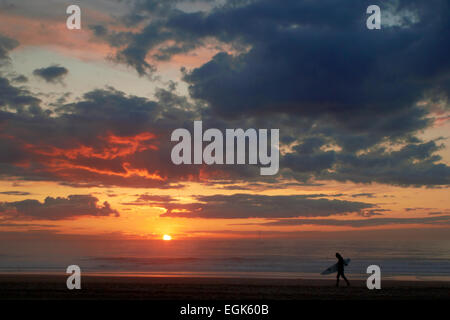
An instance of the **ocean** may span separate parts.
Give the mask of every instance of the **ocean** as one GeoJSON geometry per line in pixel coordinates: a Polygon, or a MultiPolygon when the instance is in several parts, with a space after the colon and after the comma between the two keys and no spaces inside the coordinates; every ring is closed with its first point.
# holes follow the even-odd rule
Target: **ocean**
{"type": "Polygon", "coordinates": [[[351,258],[351,263],[345,268],[348,278],[360,279],[369,277],[366,272],[368,265],[379,265],[383,279],[428,280],[439,280],[450,281],[450,241],[424,240],[403,240],[389,241],[377,240],[357,241],[343,240],[277,239],[195,239],[166,241],[156,240],[127,240],[77,241],[73,240],[55,241],[22,241],[11,246],[4,242],[0,243],[0,273],[64,273],[68,265],[77,264],[85,274],[126,275],[228,277],[263,278],[334,278],[335,275],[321,276],[321,272],[336,262],[335,253],[340,252],[344,258],[351,258]]]}

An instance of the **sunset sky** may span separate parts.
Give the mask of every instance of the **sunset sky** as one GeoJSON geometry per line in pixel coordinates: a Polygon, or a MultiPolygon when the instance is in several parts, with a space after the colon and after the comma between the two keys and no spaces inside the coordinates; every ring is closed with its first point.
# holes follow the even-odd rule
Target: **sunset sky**
{"type": "Polygon", "coordinates": [[[56,239],[62,235],[123,239],[161,239],[165,233],[175,240],[192,238],[287,237],[306,237],[319,234],[372,234],[410,235],[421,229],[420,236],[450,235],[450,103],[450,26],[448,1],[354,1],[258,0],[254,1],[112,0],[57,1],[0,0],[0,239],[20,239],[23,235],[56,239]],[[192,131],[194,120],[203,120],[203,128],[278,128],[280,132],[280,170],[276,176],[260,176],[259,165],[174,165],[171,161],[171,132],[178,127],[192,131]],[[377,3],[382,9],[382,29],[366,29],[366,7],[377,3]],[[81,7],[81,30],[66,29],[66,7],[72,3],[81,7]]]}

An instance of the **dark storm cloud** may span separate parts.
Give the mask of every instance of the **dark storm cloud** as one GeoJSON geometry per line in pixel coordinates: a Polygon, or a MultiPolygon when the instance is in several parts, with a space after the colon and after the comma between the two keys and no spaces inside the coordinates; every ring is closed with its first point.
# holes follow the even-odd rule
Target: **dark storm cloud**
{"type": "Polygon", "coordinates": [[[9,54],[9,52],[15,48],[19,45],[19,42],[14,39],[4,36],[0,34],[0,66],[10,61],[9,54]]]}
{"type": "Polygon", "coordinates": [[[172,197],[167,195],[154,195],[142,194],[144,195],[140,195],[136,201],[141,202],[141,201],[145,202],[156,203],[154,202],[160,203],[165,202],[165,203],[169,202],[173,202],[176,200],[172,197]]]}
{"type": "Polygon", "coordinates": [[[427,214],[431,215],[435,215],[448,214],[448,211],[432,211],[434,212],[430,212],[427,214]]]}
{"type": "Polygon", "coordinates": [[[397,151],[389,151],[381,147],[375,148],[368,152],[359,155],[355,153],[331,151],[317,151],[313,153],[302,153],[296,148],[282,158],[281,167],[292,170],[292,175],[300,179],[308,179],[315,173],[316,178],[325,180],[329,179],[339,181],[350,181],[360,183],[376,182],[403,186],[418,185],[432,186],[439,185],[448,185],[450,181],[450,167],[443,163],[439,163],[441,157],[435,154],[443,147],[434,141],[407,144],[397,151]]]}
{"type": "Polygon", "coordinates": [[[350,196],[354,198],[361,197],[374,198],[375,196],[375,194],[373,193],[359,193],[357,194],[353,194],[350,196]]]}
{"type": "Polygon", "coordinates": [[[145,75],[156,71],[156,65],[146,61],[148,52],[158,46],[158,51],[150,57],[156,61],[160,61],[169,60],[173,55],[188,52],[197,47],[204,42],[194,34],[180,33],[167,25],[167,19],[175,15],[184,11],[179,10],[180,5],[192,10],[210,11],[210,7],[214,7],[215,0],[205,0],[201,1],[191,0],[168,0],[164,1],[152,0],[136,0],[131,2],[132,6],[131,12],[130,12],[120,19],[127,26],[135,26],[150,21],[142,30],[136,33],[128,32],[109,32],[105,26],[98,25],[92,27],[95,36],[108,42],[113,46],[118,47],[125,46],[116,55],[115,59],[120,62],[127,64],[134,68],[141,75],[145,75]],[[175,40],[175,43],[163,43],[168,40],[175,40]]]}
{"type": "Polygon", "coordinates": [[[180,14],[170,19],[167,25],[180,32],[191,32],[199,37],[215,36],[224,41],[240,39],[252,46],[248,52],[237,55],[221,52],[210,61],[186,74],[185,79],[190,85],[190,92],[193,97],[207,101],[215,112],[226,117],[260,114],[283,113],[316,119],[328,119],[338,127],[355,133],[372,132],[381,137],[399,136],[424,128],[427,124],[424,118],[425,112],[414,105],[429,90],[439,88],[448,95],[449,91],[447,80],[450,74],[450,35],[447,31],[450,24],[444,12],[448,11],[448,2],[436,1],[429,3],[439,14],[430,17],[423,11],[418,11],[420,22],[405,28],[385,28],[378,32],[367,30],[365,26],[365,3],[345,3],[333,1],[286,1],[282,6],[273,1],[256,1],[246,6],[205,14],[180,14]]]}
{"type": "Polygon", "coordinates": [[[349,154],[339,154],[339,162],[334,173],[325,173],[323,177],[329,176],[338,181],[346,181],[361,182],[365,183],[370,181],[390,184],[407,186],[412,185],[446,185],[450,184],[450,167],[442,163],[435,163],[441,160],[440,156],[435,155],[435,152],[442,148],[433,141],[425,143],[407,145],[398,151],[387,152],[382,147],[363,155],[349,154]]]}
{"type": "Polygon", "coordinates": [[[22,75],[18,75],[11,79],[12,82],[17,83],[24,83],[28,82],[28,78],[26,76],[22,75]]]}
{"type": "MultiPolygon", "coordinates": [[[[182,181],[198,180],[202,169],[204,179],[208,175],[206,166],[174,166],[170,159],[171,144],[169,135],[175,128],[192,126],[196,107],[188,103],[186,98],[162,90],[156,93],[157,101],[128,95],[110,88],[104,90],[96,90],[86,93],[78,102],[66,104],[44,111],[39,106],[25,107],[20,112],[0,111],[0,148],[5,151],[0,153],[0,176],[5,177],[19,177],[25,180],[54,181],[73,186],[117,186],[138,187],[179,188],[182,181]]],[[[11,87],[16,90],[14,99],[21,98],[19,89],[11,87]]]]}
{"type": "Polygon", "coordinates": [[[364,210],[364,211],[359,213],[359,215],[365,217],[380,216],[384,214],[385,212],[389,212],[392,210],[386,209],[381,209],[375,208],[377,209],[372,209],[364,210]]]}
{"type": "Polygon", "coordinates": [[[132,34],[128,32],[122,32],[116,33],[110,32],[106,26],[102,25],[94,24],[96,25],[89,25],[88,27],[92,32],[94,36],[98,39],[102,39],[102,40],[107,42],[113,47],[120,47],[125,45],[130,42],[131,37],[132,39],[132,34]]]}
{"type": "Polygon", "coordinates": [[[96,37],[101,37],[99,38],[106,36],[108,33],[108,31],[106,27],[102,25],[92,25],[88,28],[91,29],[96,37]]]}
{"type": "Polygon", "coordinates": [[[337,145],[334,134],[317,133],[315,127],[305,119],[301,122],[282,116],[253,119],[226,120],[216,117],[202,106],[191,103],[186,97],[180,96],[169,90],[157,90],[154,100],[125,94],[112,88],[90,91],[73,103],[62,102],[56,107],[44,110],[39,105],[40,101],[23,88],[11,85],[7,79],[0,78],[0,104],[10,109],[0,110],[0,149],[0,176],[5,177],[19,177],[25,180],[54,181],[73,186],[111,186],[179,188],[184,181],[202,181],[206,183],[233,183],[244,182],[251,186],[275,185],[280,177],[293,178],[302,183],[309,184],[312,179],[364,182],[377,182],[401,185],[444,185],[449,183],[449,167],[439,163],[440,158],[434,154],[441,149],[435,142],[412,142],[403,146],[399,151],[389,152],[379,146],[361,154],[343,150],[322,150],[337,145]],[[171,147],[170,134],[174,129],[182,127],[192,130],[193,119],[203,118],[205,127],[224,128],[282,128],[282,141],[298,141],[298,145],[289,152],[281,156],[281,168],[279,177],[260,177],[258,166],[176,166],[171,163],[170,156],[171,147]],[[18,112],[9,110],[15,108],[18,112]]]}
{"type": "Polygon", "coordinates": [[[339,214],[346,214],[355,212],[360,213],[365,209],[372,208],[374,205],[368,203],[339,200],[330,200],[322,198],[310,198],[306,195],[276,196],[257,195],[247,194],[236,194],[232,195],[196,196],[197,203],[185,204],[166,204],[167,212],[160,216],[162,217],[207,218],[236,219],[255,218],[278,218],[301,217],[321,217],[339,214]]]}
{"type": "Polygon", "coordinates": [[[319,219],[284,219],[276,221],[258,224],[260,225],[269,226],[291,226],[312,225],[329,226],[362,227],[370,227],[386,225],[420,224],[450,224],[450,216],[437,216],[435,217],[409,218],[375,218],[356,220],[319,219]]]}
{"type": "Polygon", "coordinates": [[[0,214],[8,217],[52,220],[60,220],[74,218],[84,216],[108,216],[110,215],[119,216],[118,211],[111,208],[108,202],[104,202],[102,205],[98,205],[98,199],[90,195],[70,195],[66,198],[60,197],[55,198],[51,197],[47,197],[43,202],[36,200],[29,199],[15,202],[6,202],[0,203],[0,214]]]}
{"type": "MultiPolygon", "coordinates": [[[[47,228],[55,228],[57,227],[53,225],[43,224],[39,224],[21,223],[4,223],[0,221],[0,225],[1,227],[12,228],[38,228],[42,230],[42,229],[47,228]]],[[[0,256],[2,256],[1,253],[0,256]]]]}
{"type": "Polygon", "coordinates": [[[33,71],[33,75],[37,76],[45,80],[46,82],[51,83],[57,83],[62,81],[63,79],[68,73],[69,72],[67,68],[57,65],[52,65],[52,66],[41,68],[36,69],[33,71]]]}
{"type": "Polygon", "coordinates": [[[428,208],[420,207],[416,207],[414,208],[405,208],[405,210],[406,212],[420,210],[431,210],[436,208],[428,208]]]}
{"type": "Polygon", "coordinates": [[[143,205],[163,205],[171,203],[176,202],[176,199],[170,196],[166,195],[154,195],[142,194],[144,195],[139,195],[139,196],[135,201],[126,203],[123,203],[123,205],[138,205],[136,206],[143,205]]]}
{"type": "MultiPolygon", "coordinates": [[[[170,59],[172,55],[190,51],[206,44],[212,37],[239,53],[221,52],[198,68],[183,71],[195,104],[169,90],[158,90],[154,100],[124,94],[111,88],[90,91],[71,104],[63,96],[54,108],[41,108],[39,99],[21,87],[15,87],[6,79],[0,77],[0,106],[7,108],[0,111],[0,151],[0,176],[33,180],[56,181],[69,186],[116,186],[169,188],[180,187],[185,180],[219,184],[223,181],[246,182],[249,186],[278,185],[278,178],[292,178],[303,184],[315,183],[320,180],[350,181],[368,183],[375,182],[405,186],[426,186],[449,185],[450,169],[437,155],[441,148],[436,141],[421,141],[414,135],[433,124],[428,109],[416,106],[416,102],[424,97],[446,97],[450,89],[449,62],[448,4],[443,1],[398,1],[397,13],[409,11],[418,17],[416,22],[404,16],[399,26],[391,27],[384,24],[382,30],[369,31],[365,27],[367,3],[344,3],[335,0],[315,1],[260,1],[234,1],[208,11],[187,13],[176,8],[180,1],[134,1],[134,10],[125,20],[140,31],[115,32],[102,25],[89,26],[94,35],[119,49],[116,59],[134,67],[142,75],[154,71],[153,61],[170,59]],[[192,128],[192,120],[202,118],[206,128],[281,128],[281,144],[291,145],[281,157],[280,175],[276,177],[260,177],[257,166],[173,166],[170,159],[170,132],[176,128],[192,128]],[[391,145],[396,152],[380,146],[391,145]]],[[[63,66],[36,69],[34,73],[50,82],[59,81],[68,72],[63,66]]],[[[0,37],[0,59],[17,45],[13,40],[0,37]]],[[[385,13],[388,1],[379,5],[385,13]]],[[[379,214],[379,210],[364,213],[368,215],[379,214]]],[[[165,198],[158,203],[171,202],[165,198]]],[[[232,189],[239,186],[224,186],[232,189]]]]}
{"type": "Polygon", "coordinates": [[[32,193],[21,191],[2,191],[4,192],[0,192],[0,194],[7,195],[22,196],[29,195],[32,193]]]}
{"type": "MultiPolygon", "coordinates": [[[[235,127],[236,123],[249,127],[282,127],[280,141],[285,144],[296,143],[291,152],[282,157],[280,175],[305,183],[315,180],[331,180],[369,183],[376,182],[405,186],[414,185],[448,185],[450,181],[450,169],[436,154],[439,150],[435,141],[421,141],[415,135],[433,124],[429,109],[416,105],[421,100],[447,99],[450,91],[450,23],[446,14],[450,9],[447,1],[387,1],[376,3],[382,7],[382,30],[370,30],[366,28],[366,9],[368,4],[364,2],[343,3],[335,0],[315,1],[285,0],[281,6],[276,0],[230,2],[207,11],[186,12],[176,9],[176,1],[161,4],[153,1],[138,1],[134,9],[136,23],[147,23],[140,31],[115,33],[102,26],[93,28],[95,34],[112,45],[121,47],[116,58],[133,67],[142,75],[156,70],[150,60],[169,59],[174,54],[186,52],[205,45],[212,38],[235,49],[237,53],[220,52],[209,61],[192,70],[184,70],[184,80],[188,83],[190,95],[209,105],[202,112],[202,118],[214,127],[235,127]],[[391,152],[380,147],[386,144],[401,148],[401,152],[391,152]],[[388,14],[396,18],[394,27],[388,14]],[[154,58],[148,60],[150,50],[154,58]]],[[[252,167],[226,168],[244,179],[252,179],[256,174],[252,167]]]]}
{"type": "MultiPolygon", "coordinates": [[[[368,30],[365,25],[367,2],[345,3],[336,0],[318,1],[284,1],[282,6],[278,1],[260,0],[219,7],[209,12],[184,12],[164,6],[164,15],[151,21],[140,32],[127,34],[129,44],[118,55],[118,59],[136,68],[141,75],[155,69],[146,59],[148,52],[170,39],[176,43],[164,48],[157,56],[166,60],[171,54],[190,50],[204,44],[211,37],[225,43],[250,47],[249,51],[234,56],[223,51],[203,65],[185,74],[192,96],[208,102],[212,110],[225,117],[250,116],[279,113],[332,121],[336,127],[354,133],[371,133],[342,143],[360,148],[386,137],[398,137],[425,128],[428,124],[424,117],[426,113],[414,104],[432,89],[449,94],[450,48],[449,22],[445,13],[449,10],[447,1],[432,1],[425,4],[418,1],[379,2],[385,13],[389,11],[402,18],[399,26],[389,27],[387,22],[380,31],[368,30]],[[405,18],[403,12],[411,12],[417,20],[405,18]]],[[[152,9],[159,8],[158,4],[142,2],[152,9]]],[[[344,134],[343,141],[350,137],[344,134]]]]}
{"type": "Polygon", "coordinates": [[[31,106],[29,105],[35,106],[39,104],[40,100],[32,95],[32,94],[25,89],[11,85],[10,81],[6,78],[0,77],[0,107],[8,107],[14,109],[21,109],[26,106],[31,106]]]}

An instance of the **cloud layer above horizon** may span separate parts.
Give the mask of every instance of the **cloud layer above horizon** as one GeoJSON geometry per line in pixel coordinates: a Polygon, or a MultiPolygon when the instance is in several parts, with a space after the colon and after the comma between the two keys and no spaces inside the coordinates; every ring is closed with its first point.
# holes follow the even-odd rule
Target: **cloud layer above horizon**
{"type": "MultiPolygon", "coordinates": [[[[101,88],[94,86],[78,96],[60,93],[60,87],[70,86],[70,77],[77,72],[69,65],[45,63],[22,75],[12,69],[14,53],[29,45],[31,39],[0,26],[0,177],[3,181],[50,182],[74,188],[151,188],[157,190],[181,190],[191,183],[219,185],[228,190],[235,188],[240,192],[230,195],[196,195],[187,203],[180,203],[171,196],[147,195],[125,205],[158,205],[166,209],[161,218],[282,219],[264,224],[272,226],[308,224],[312,218],[354,214],[361,218],[384,214],[383,209],[369,202],[301,195],[265,195],[251,193],[255,185],[267,189],[290,183],[296,186],[319,185],[326,182],[373,184],[405,187],[447,188],[450,183],[449,159],[443,158],[448,136],[430,137],[425,133],[445,123],[450,111],[450,26],[448,1],[385,1],[377,3],[385,14],[381,30],[368,30],[365,23],[367,3],[361,2],[287,0],[282,3],[272,0],[216,2],[204,1],[194,6],[191,1],[132,0],[126,11],[116,3],[109,8],[114,14],[112,18],[90,19],[83,27],[84,42],[108,47],[112,53],[105,59],[147,80],[154,94],[136,95],[108,85],[101,88]],[[279,128],[281,145],[280,172],[274,177],[260,177],[258,166],[246,165],[227,166],[213,165],[175,166],[170,159],[170,133],[177,128],[192,129],[193,121],[202,119],[204,128],[279,128]],[[183,64],[177,75],[167,82],[160,80],[165,63],[195,56],[204,60],[194,65],[183,64]],[[203,51],[212,48],[213,53],[205,58],[203,51]]],[[[0,213],[6,217],[59,220],[88,216],[119,216],[119,212],[108,204],[98,205],[99,198],[74,192],[68,197],[49,196],[43,202],[33,199],[0,202],[0,213]],[[58,216],[56,212],[63,207],[68,209],[58,216]]],[[[323,224],[339,226],[371,226],[402,223],[389,218],[372,218],[372,222],[350,224],[329,218],[322,220],[323,224]]],[[[442,216],[409,223],[449,223],[442,216]]],[[[5,7],[5,14],[20,15],[20,1],[12,7],[5,7]]],[[[25,191],[3,191],[2,196],[30,196],[25,191]]],[[[31,7],[21,13],[28,19],[33,17],[37,8],[31,7]]],[[[88,6],[94,11],[103,5],[93,0],[88,6]]],[[[53,21],[55,12],[48,10],[48,21],[53,21]]],[[[375,198],[369,193],[361,193],[360,197],[375,198]]],[[[86,83],[96,74],[86,74],[86,83]]]]}

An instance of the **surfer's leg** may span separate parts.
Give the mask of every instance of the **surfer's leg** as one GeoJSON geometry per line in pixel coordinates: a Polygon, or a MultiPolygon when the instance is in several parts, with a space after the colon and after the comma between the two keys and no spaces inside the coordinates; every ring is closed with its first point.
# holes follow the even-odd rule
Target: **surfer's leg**
{"type": "Polygon", "coordinates": [[[338,270],[337,277],[336,287],[339,287],[339,283],[340,273],[338,270]]]}
{"type": "Polygon", "coordinates": [[[349,285],[350,287],[350,284],[348,280],[345,276],[343,272],[342,275],[342,276],[345,281],[346,281],[348,287],[349,285]]]}

